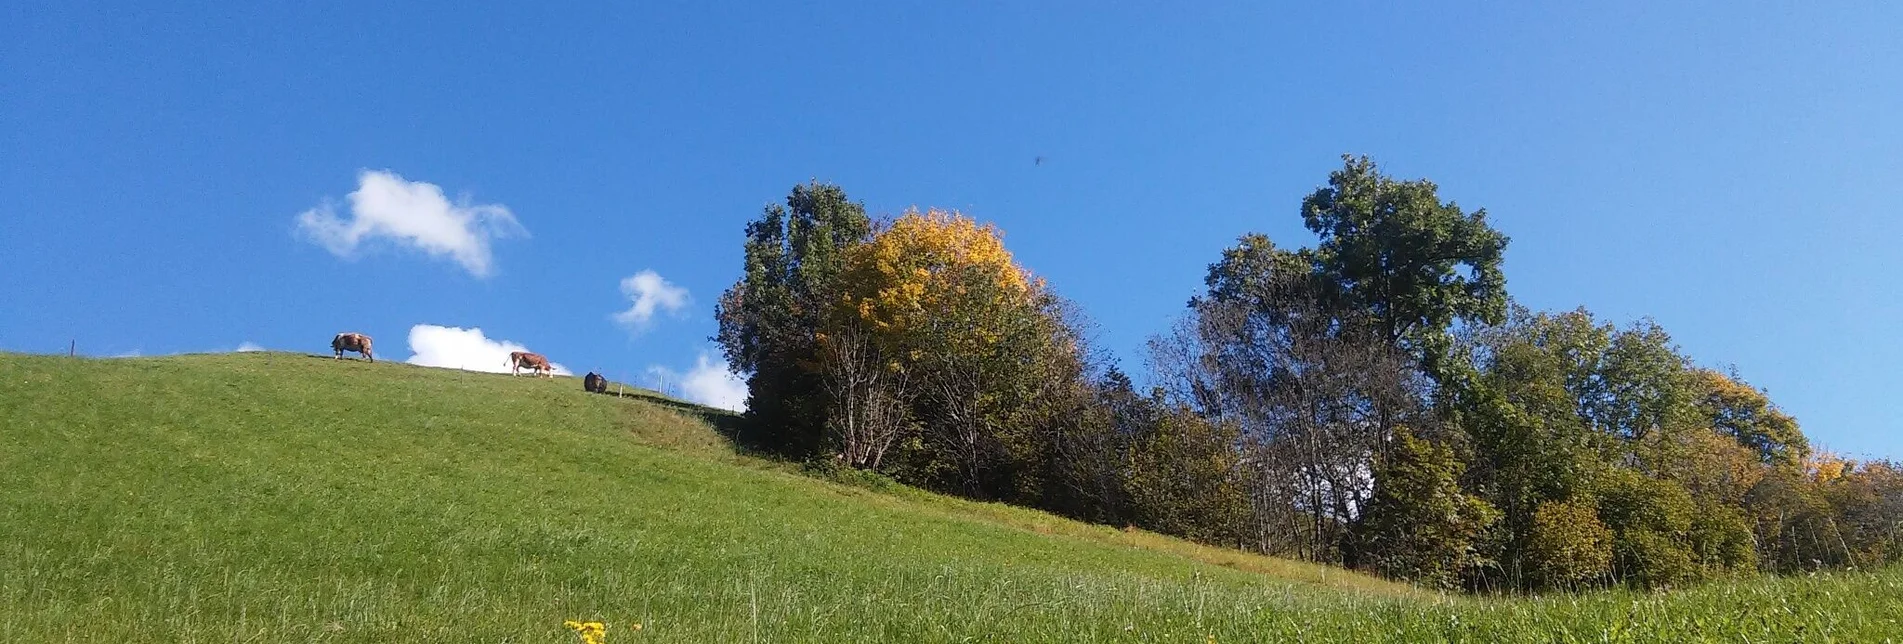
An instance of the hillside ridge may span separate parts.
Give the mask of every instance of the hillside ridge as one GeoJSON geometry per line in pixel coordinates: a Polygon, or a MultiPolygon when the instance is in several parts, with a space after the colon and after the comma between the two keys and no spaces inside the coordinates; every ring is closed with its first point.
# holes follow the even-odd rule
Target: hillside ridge
{"type": "MultiPolygon", "coordinates": [[[[1538,600],[1451,598],[1347,571],[1202,546],[1143,532],[1082,524],[1031,510],[945,497],[907,488],[874,490],[810,478],[791,465],[737,452],[718,427],[731,414],[660,398],[587,395],[575,380],[524,378],[280,353],[101,359],[0,355],[0,642],[277,640],[574,642],[562,621],[593,618],[610,624],[609,641],[1259,641],[1292,636],[1331,641],[1497,641],[1534,633],[1588,632],[1622,618],[1637,632],[1688,632],[1672,606],[1690,604],[1685,616],[1808,593],[1862,598],[1903,588],[1896,573],[1827,576],[1688,592],[1663,599],[1620,592],[1538,600]]],[[[1755,626],[1755,633],[1850,625],[1852,633],[1892,633],[1902,592],[1755,626]]]]}

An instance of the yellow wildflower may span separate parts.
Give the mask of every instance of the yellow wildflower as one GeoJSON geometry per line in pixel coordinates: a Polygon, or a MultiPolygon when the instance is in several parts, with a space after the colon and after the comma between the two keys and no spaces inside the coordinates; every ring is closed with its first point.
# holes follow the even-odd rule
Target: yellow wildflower
{"type": "Polygon", "coordinates": [[[605,635],[606,625],[601,622],[580,622],[571,620],[564,622],[564,626],[577,632],[583,644],[605,644],[605,635]]]}

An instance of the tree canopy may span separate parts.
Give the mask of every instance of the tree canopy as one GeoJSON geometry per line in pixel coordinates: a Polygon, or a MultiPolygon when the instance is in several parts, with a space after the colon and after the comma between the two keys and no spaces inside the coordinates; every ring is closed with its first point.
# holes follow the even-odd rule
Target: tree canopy
{"type": "Polygon", "coordinates": [[[1252,232],[1217,255],[1177,323],[1151,340],[1144,385],[1090,348],[1084,315],[1012,256],[998,228],[953,211],[926,208],[875,221],[837,186],[806,183],[746,226],[744,274],[720,299],[718,340],[733,366],[750,374],[749,432],[759,444],[841,476],[880,477],[977,498],[1027,505],[1110,525],[1135,526],[1209,543],[1356,567],[1433,586],[1479,590],[1568,589],[1611,584],[1669,588],[1717,575],[1871,565],[1903,559],[1903,467],[1886,461],[1859,462],[1816,451],[1793,418],[1735,371],[1701,366],[1651,319],[1616,325],[1581,309],[1548,313],[1519,307],[1508,295],[1502,260],[1508,240],[1479,210],[1444,201],[1432,181],[1391,179],[1366,157],[1350,157],[1298,206],[1314,246],[1286,246],[1252,232]]]}

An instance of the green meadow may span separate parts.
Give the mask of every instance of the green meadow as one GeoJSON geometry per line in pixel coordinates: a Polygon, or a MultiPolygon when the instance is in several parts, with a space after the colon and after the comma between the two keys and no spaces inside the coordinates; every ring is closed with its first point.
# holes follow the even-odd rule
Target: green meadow
{"type": "Polygon", "coordinates": [[[0,353],[0,642],[577,642],[564,620],[605,621],[608,642],[1601,642],[1882,642],[1903,640],[1903,570],[1861,571],[1788,578],[1746,577],[1659,594],[1614,591],[1537,597],[1473,597],[1434,593],[1334,568],[1258,556],[889,485],[838,483],[733,446],[730,415],[645,393],[636,397],[589,395],[571,378],[523,378],[281,353],[245,353],[103,360],[0,353]]]}

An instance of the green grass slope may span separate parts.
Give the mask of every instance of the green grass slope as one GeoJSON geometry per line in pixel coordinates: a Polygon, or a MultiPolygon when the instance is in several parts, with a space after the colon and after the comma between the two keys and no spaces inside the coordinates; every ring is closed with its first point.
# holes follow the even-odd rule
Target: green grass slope
{"type": "Polygon", "coordinates": [[[1631,641],[1894,641],[1903,635],[1903,575],[1895,571],[1774,580],[1744,579],[1661,596],[1615,592],[1535,599],[1454,599],[1332,569],[1208,548],[1157,536],[1065,521],[1044,514],[904,490],[886,494],[806,478],[781,465],[736,454],[713,428],[720,415],[667,401],[587,395],[573,379],[532,379],[282,354],[234,354],[103,360],[0,354],[0,642],[574,642],[563,620],[605,620],[609,642],[910,641],[1467,641],[1608,642],[1631,641]]]}

